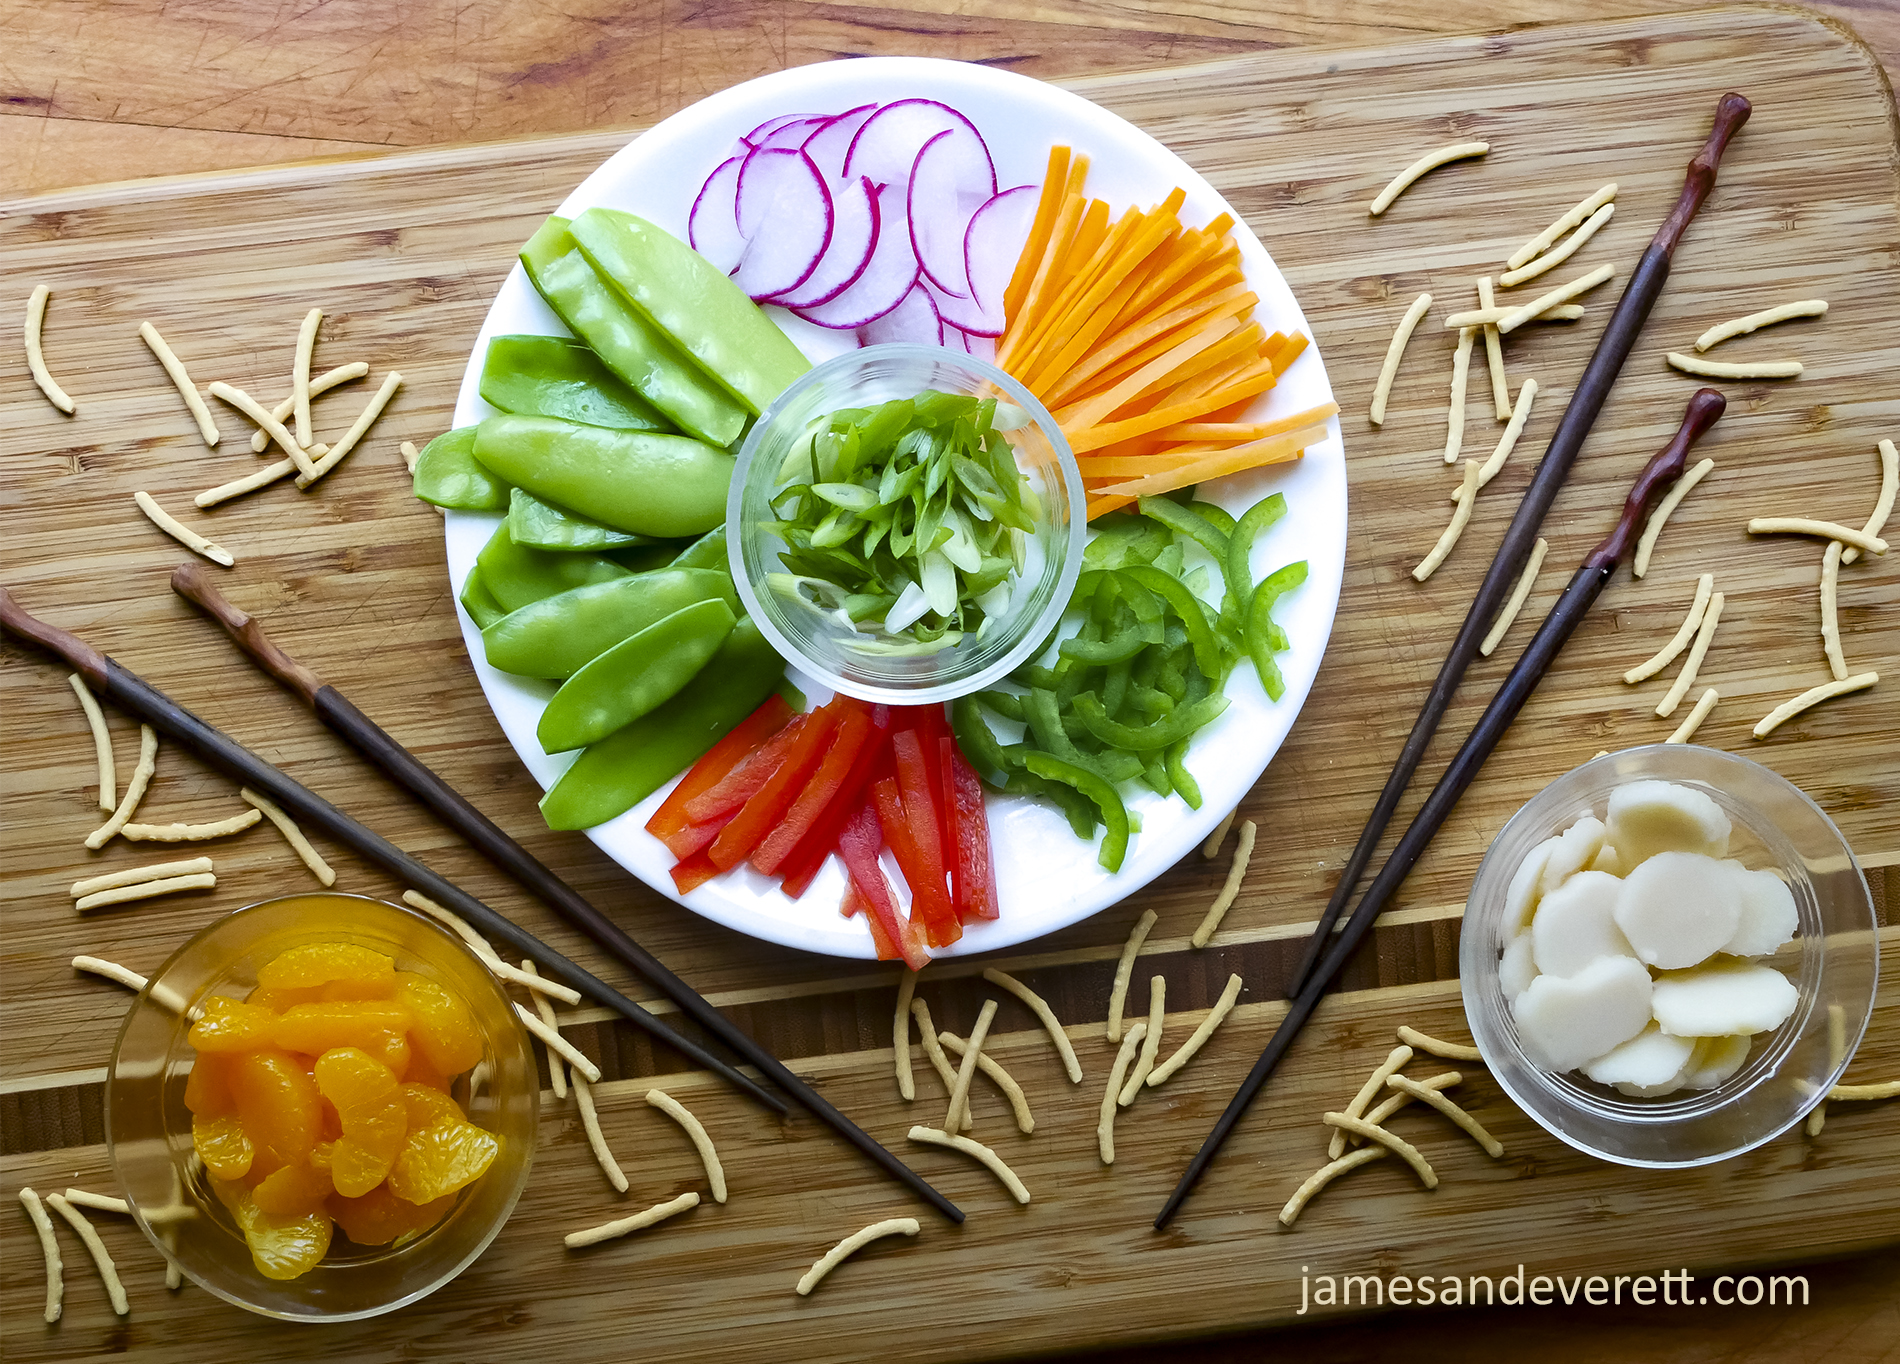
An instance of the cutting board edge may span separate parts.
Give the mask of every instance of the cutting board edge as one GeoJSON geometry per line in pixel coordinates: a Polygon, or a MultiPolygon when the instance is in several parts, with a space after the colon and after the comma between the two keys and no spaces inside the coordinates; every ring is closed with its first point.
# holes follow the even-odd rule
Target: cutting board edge
{"type": "MultiPolygon", "coordinates": [[[[298,180],[315,167],[334,167],[340,180],[382,174],[400,165],[421,169],[476,163],[500,149],[532,144],[565,151],[597,146],[604,157],[655,125],[644,123],[624,127],[441,144],[381,152],[349,153],[244,167],[113,181],[70,187],[0,202],[0,225],[10,217],[74,211],[163,197],[264,189],[277,180],[298,180]]],[[[1900,100],[1877,52],[1844,21],[1803,5],[1777,0],[1739,0],[1668,14],[1650,13],[1585,23],[1554,20],[1446,36],[1415,46],[1422,50],[1470,45],[1498,37],[1563,28],[1616,29],[1667,19],[1673,21],[1727,13],[1787,16],[1823,29],[1854,51],[1886,96],[1888,158],[1896,177],[1896,200],[1900,203],[1900,100]]],[[[1262,62],[1323,63],[1346,53],[1373,53],[1395,44],[1391,43],[1267,48],[1234,56],[1156,67],[1134,67],[1051,82],[1086,97],[1090,90],[1135,76],[1228,70],[1262,62]]]]}

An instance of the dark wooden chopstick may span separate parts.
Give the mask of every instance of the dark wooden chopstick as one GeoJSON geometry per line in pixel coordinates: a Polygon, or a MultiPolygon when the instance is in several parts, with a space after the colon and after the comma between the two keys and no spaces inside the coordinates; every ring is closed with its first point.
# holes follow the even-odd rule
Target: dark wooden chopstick
{"type": "Polygon", "coordinates": [[[1415,864],[1525,703],[1562,647],[1632,549],[1650,507],[1681,474],[1692,444],[1721,416],[1726,404],[1721,392],[1705,387],[1694,394],[1678,432],[1647,464],[1633,486],[1615,530],[1589,554],[1509,674],[1320,963],[1295,998],[1265,1049],[1187,1168],[1153,1225],[1160,1230],[1170,1221],[1291,1044],[1325,990],[1366,936],[1390,897],[1415,864]]]}
{"type": "Polygon", "coordinates": [[[1731,93],[1721,96],[1706,143],[1690,164],[1679,199],[1638,263],[1565,410],[1475,598],[1286,989],[1289,998],[1300,996],[1326,948],[1335,924],[1356,887],[1483,638],[1510,593],[1537,538],[1543,520],[1569,472],[1668,277],[1674,249],[1714,185],[1716,169],[1730,139],[1748,119],[1752,107],[1744,97],[1731,93]]]}
{"type": "MultiPolygon", "coordinates": [[[[103,698],[189,747],[215,767],[272,799],[301,821],[320,829],[391,872],[406,884],[460,914],[480,932],[547,966],[551,974],[604,1006],[613,1009],[777,1113],[786,1111],[785,1102],[701,1047],[676,1033],[637,1004],[283,773],[83,641],[30,615],[0,586],[0,629],[37,645],[76,668],[103,698]]],[[[809,1108],[891,1175],[952,1221],[963,1221],[960,1209],[800,1081],[668,972],[678,988],[695,998],[741,1041],[740,1054],[755,1052],[770,1064],[761,1068],[809,1108]]]]}

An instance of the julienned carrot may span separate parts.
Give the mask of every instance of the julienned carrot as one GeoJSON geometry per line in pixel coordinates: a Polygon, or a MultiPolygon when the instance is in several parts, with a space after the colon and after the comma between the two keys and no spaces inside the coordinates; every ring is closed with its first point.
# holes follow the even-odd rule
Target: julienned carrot
{"type": "Polygon", "coordinates": [[[1158,211],[1141,219],[1118,250],[1106,260],[1072,302],[1059,302],[1049,326],[1033,343],[1034,350],[1023,358],[1022,369],[1034,381],[1063,374],[1100,334],[1111,318],[1107,303],[1118,292],[1125,294],[1132,289],[1131,272],[1180,229],[1172,210],[1158,211]]]}
{"type": "Polygon", "coordinates": [[[1114,387],[1098,395],[1057,410],[1054,415],[1066,433],[1094,426],[1131,401],[1146,394],[1151,387],[1166,380],[1176,368],[1238,329],[1240,325],[1236,319],[1224,318],[1213,322],[1130,374],[1114,387]]]}
{"type": "Polygon", "coordinates": [[[1327,404],[1310,412],[1324,414],[1292,430],[1240,446],[1207,454],[1199,462],[1120,483],[1106,485],[1093,490],[1098,495],[1137,497],[1153,495],[1207,479],[1296,457],[1298,451],[1324,437],[1328,421],[1336,410],[1336,404],[1327,404]]]}
{"type": "Polygon", "coordinates": [[[1044,399],[1059,404],[1070,403],[1107,388],[1180,342],[1197,327],[1213,323],[1227,317],[1245,315],[1259,300],[1243,283],[1237,282],[1229,288],[1169,311],[1143,326],[1127,331],[1083,361],[1063,385],[1059,385],[1044,399]]]}
{"type": "MultiPolygon", "coordinates": [[[[1027,292],[1037,264],[1046,250],[1064,196],[1070,167],[1071,149],[1065,145],[1052,146],[1037,210],[1026,245],[1017,263],[1004,295],[1005,318],[1015,317],[1027,292]]],[[[1086,167],[1086,157],[1081,162],[1086,167]]]]}
{"type": "Polygon", "coordinates": [[[1078,454],[1105,446],[1133,435],[1145,434],[1162,427],[1199,416],[1242,397],[1254,396],[1273,386],[1276,380],[1271,367],[1265,360],[1257,362],[1220,388],[1187,401],[1157,407],[1137,417],[1103,423],[1075,432],[1067,432],[1072,449],[1078,454]]]}
{"type": "Polygon", "coordinates": [[[1007,323],[997,362],[1024,382],[1054,413],[1081,465],[1091,518],[1139,497],[1293,457],[1322,432],[1332,407],[1271,423],[1241,421],[1248,408],[1305,349],[1306,336],[1271,333],[1251,320],[1258,298],[1246,288],[1230,216],[1223,214],[1204,228],[1183,228],[1175,216],[1186,196],[1179,189],[1149,211],[1130,209],[1111,225],[1106,203],[1083,199],[1086,166],[1079,158],[1065,162],[1054,152],[1027,245],[1006,293],[1007,323]]]}

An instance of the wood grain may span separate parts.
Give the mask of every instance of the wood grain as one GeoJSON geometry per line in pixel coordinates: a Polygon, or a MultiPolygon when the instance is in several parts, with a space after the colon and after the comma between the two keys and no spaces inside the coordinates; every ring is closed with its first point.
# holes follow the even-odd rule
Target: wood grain
{"type": "MultiPolygon", "coordinates": [[[[1268,848],[1213,950],[1183,948],[1224,868],[1192,857],[1134,900],[1000,963],[1049,989],[1082,1048],[1091,1083],[1069,1088],[1040,1032],[1006,1000],[993,1045],[1030,1093],[1039,1133],[1019,1141],[990,1093],[977,1112],[1038,1198],[1019,1210],[959,1156],[922,1152],[917,1166],[973,1211],[969,1226],[872,1252],[802,1303],[789,1285],[830,1240],[905,1206],[810,1123],[773,1127],[698,1076],[670,1076],[726,1149],[734,1200],[568,1262],[557,1235],[693,1187],[692,1151],[635,1097],[670,1066],[609,1030],[581,1031],[621,1077],[602,1089],[608,1131],[636,1179],[623,1209],[605,1191],[568,1109],[551,1109],[530,1196],[493,1250],[455,1284],[395,1318],[329,1333],[286,1333],[187,1291],[169,1298],[128,1226],[104,1231],[134,1275],[134,1317],[120,1326],[75,1268],[66,1323],[43,1332],[24,1219],[0,1220],[0,1320],[12,1359],[124,1347],[152,1359],[467,1357],[473,1334],[495,1334],[495,1354],[620,1359],[627,1329],[659,1360],[749,1356],[967,1358],[1164,1339],[1291,1320],[1302,1262],[1369,1269],[1634,1273],[1836,1255],[1900,1239],[1892,1106],[1837,1110],[1818,1142],[1791,1136],[1705,1173],[1668,1177],[1610,1170],[1538,1133],[1480,1076],[1463,1097],[1512,1152],[1499,1166],[1414,1117],[1447,1185],[1429,1197],[1377,1168],[1328,1193],[1291,1234],[1271,1221],[1325,1140],[1308,1118],[1350,1094],[1403,1022],[1457,1034],[1456,907],[1497,824],[1532,792],[1594,750],[1662,738],[1651,686],[1626,690],[1615,678],[1675,628],[1697,572],[1712,566],[1731,603],[1704,675],[1725,697],[1699,738],[1767,761],[1813,794],[1875,866],[1900,862],[1892,690],[1841,699],[1755,744],[1746,731],[1776,701],[1824,676],[1813,597],[1819,546],[1745,538],[1739,524],[1764,509],[1863,520],[1875,487],[1874,441],[1900,424],[1900,404],[1870,377],[1897,372],[1893,110],[1865,53],[1803,18],[1739,9],[1711,21],[1646,20],[1337,54],[1275,53],[1078,87],[1166,140],[1231,197],[1293,280],[1346,411],[1355,531],[1337,628],[1313,700],[1247,807],[1268,848]],[[1734,86],[1758,104],[1637,354],[1547,528],[1553,552],[1521,625],[1466,686],[1428,770],[1442,762],[1694,388],[1660,359],[1712,323],[1782,297],[1827,296],[1830,316],[1732,345],[1797,350],[1810,370],[1796,385],[1730,385],[1731,413],[1704,446],[1718,467],[1671,523],[1648,579],[1615,584],[1415,875],[1349,992],[1330,1001],[1186,1218],[1164,1238],[1146,1222],[1276,1018],[1274,964],[1321,901],[1606,312],[1512,338],[1507,361],[1546,389],[1523,447],[1486,496],[1459,552],[1422,588],[1407,575],[1445,515],[1441,401],[1449,339],[1422,328],[1379,433],[1362,416],[1392,323],[1421,288],[1450,301],[1557,212],[1609,177],[1624,184],[1616,221],[1578,260],[1629,262],[1669,202],[1718,92],[1734,86]],[[1233,968],[1249,980],[1243,1005],[1194,1065],[1123,1117],[1112,1172],[1094,1161],[1092,1085],[1107,1069],[1097,986],[1144,906],[1182,1036],[1233,968]],[[1467,132],[1494,140],[1488,163],[1439,172],[1374,226],[1362,206],[1409,148],[1467,132]],[[956,1284],[939,1317],[964,1333],[893,1331],[892,1304],[915,1304],[920,1282],[956,1284]]],[[[408,498],[396,442],[425,439],[445,422],[470,340],[520,238],[622,136],[590,136],[56,196],[11,207],[0,232],[15,277],[54,284],[48,355],[81,407],[73,420],[47,409],[15,360],[0,372],[2,579],[19,595],[569,953],[593,953],[355,759],[164,588],[180,552],[133,513],[135,487],[183,511],[191,493],[251,466],[240,441],[208,454],[135,327],[151,317],[197,374],[277,396],[303,308],[331,313],[318,361],[403,369],[406,388],[350,464],[307,496],[281,486],[204,518],[240,560],[223,585],[283,643],[890,1143],[914,1121],[888,1079],[889,970],[766,948],[704,923],[629,880],[581,839],[540,829],[532,789],[486,711],[454,630],[436,515],[408,498]]],[[[110,1185],[84,1099],[109,1051],[122,996],[65,966],[81,950],[148,971],[212,913],[305,884],[303,868],[268,828],[219,848],[219,890],[79,921],[65,895],[96,817],[84,723],[56,671],[9,648],[5,656],[7,882],[0,1089],[5,1181],[110,1185]],[[25,1094],[52,1094],[71,1124],[14,1142],[25,1094]]],[[[1900,668],[1895,564],[1876,558],[1843,574],[1842,631],[1854,667],[1900,668]]],[[[168,747],[146,811],[187,820],[228,813],[236,793],[168,747]]],[[[1900,1002],[1893,962],[1856,1074],[1900,1071],[1900,1002]]],[[[944,1027],[966,1027],[981,997],[962,963],[925,989],[944,1027]]],[[[328,847],[344,889],[393,897],[402,887],[328,847]]],[[[320,430],[342,428],[380,376],[318,400],[320,430]]],[[[91,861],[102,871],[148,859],[118,844],[91,861]]]]}
{"type": "MultiPolygon", "coordinates": [[[[585,0],[558,6],[524,6],[513,0],[330,0],[314,7],[281,0],[0,0],[0,31],[9,37],[0,73],[0,196],[138,176],[219,169],[376,147],[413,146],[623,127],[651,122],[735,81],[806,62],[842,56],[904,53],[991,62],[1051,80],[1291,45],[1360,45],[1628,14],[1631,0],[1478,0],[1454,6],[1431,0],[1286,0],[1269,6],[1235,0],[893,0],[815,4],[789,0],[585,0]]],[[[1855,28],[1891,70],[1900,69],[1900,11],[1883,0],[1821,0],[1812,8],[1855,28]]],[[[1645,8],[1693,14],[1707,0],[1646,0],[1645,8]]]]}

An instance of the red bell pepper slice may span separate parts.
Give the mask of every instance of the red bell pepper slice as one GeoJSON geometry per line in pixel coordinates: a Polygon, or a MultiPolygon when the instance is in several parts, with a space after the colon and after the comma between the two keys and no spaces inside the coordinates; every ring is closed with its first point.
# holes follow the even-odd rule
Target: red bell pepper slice
{"type": "Polygon", "coordinates": [[[761,745],[751,756],[705,792],[688,800],[682,810],[691,823],[701,823],[732,816],[761,789],[776,771],[785,753],[811,721],[812,715],[797,715],[761,745]]]}
{"type": "Polygon", "coordinates": [[[692,822],[683,810],[688,801],[712,788],[790,721],[794,714],[782,695],[774,693],[719,741],[691,767],[647,823],[646,829],[667,844],[677,857],[684,857],[696,849],[674,847],[670,838],[681,833],[692,822]]]}
{"type": "Polygon", "coordinates": [[[906,922],[899,913],[877,857],[882,844],[881,821],[869,800],[860,805],[839,834],[838,848],[850,878],[850,891],[860,896],[867,920],[874,924],[873,937],[878,946],[879,960],[903,959],[911,970],[919,970],[930,960],[918,935],[915,919],[906,922]]]}
{"type": "Polygon", "coordinates": [[[871,720],[873,729],[831,803],[827,805],[813,826],[780,865],[782,890],[792,899],[800,899],[838,843],[839,835],[847,820],[857,811],[869,783],[890,766],[889,736],[893,711],[886,705],[873,706],[871,720]]]}
{"type": "MultiPolygon", "coordinates": [[[[930,946],[944,946],[957,940],[963,932],[949,901],[939,849],[932,848],[927,856],[920,840],[935,833],[934,821],[929,814],[927,794],[914,822],[899,789],[900,777],[883,777],[872,783],[872,794],[885,842],[890,846],[912,892],[912,917],[923,925],[930,946]]],[[[903,736],[893,735],[893,750],[897,749],[903,736]]],[[[898,760],[901,769],[904,759],[900,750],[898,760]]]]}
{"type": "Polygon", "coordinates": [[[782,759],[773,773],[746,802],[721,831],[707,851],[713,863],[725,871],[742,863],[782,818],[817,767],[842,715],[849,713],[839,700],[809,714],[784,750],[782,759]]]}
{"type": "Polygon", "coordinates": [[[948,810],[953,830],[953,879],[957,908],[963,923],[973,918],[992,920],[999,918],[1000,908],[982,783],[950,737],[939,739],[942,761],[949,778],[948,810]]]}
{"type": "Polygon", "coordinates": [[[833,802],[840,797],[862,750],[875,733],[871,714],[864,705],[840,696],[832,705],[844,704],[833,739],[810,782],[799,792],[782,820],[767,833],[751,856],[752,864],[767,876],[776,873],[833,802]]]}
{"type": "Polygon", "coordinates": [[[684,858],[672,868],[671,875],[680,894],[686,894],[719,874],[721,869],[714,864],[704,851],[700,851],[684,858]]]}

